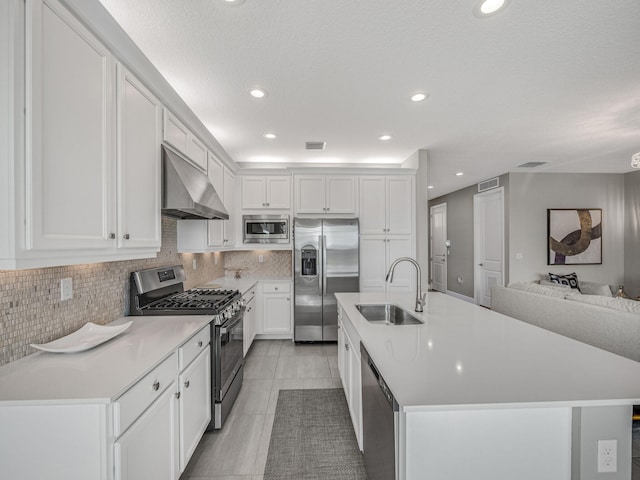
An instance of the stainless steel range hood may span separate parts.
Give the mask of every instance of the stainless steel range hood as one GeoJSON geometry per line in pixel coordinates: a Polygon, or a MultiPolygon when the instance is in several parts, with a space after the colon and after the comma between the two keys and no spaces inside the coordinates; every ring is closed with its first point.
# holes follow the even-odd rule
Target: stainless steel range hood
{"type": "Polygon", "coordinates": [[[163,214],[184,219],[229,219],[229,215],[222,202],[206,174],[198,169],[173,149],[163,144],[162,149],[162,167],[163,171],[162,210],[163,214]]]}

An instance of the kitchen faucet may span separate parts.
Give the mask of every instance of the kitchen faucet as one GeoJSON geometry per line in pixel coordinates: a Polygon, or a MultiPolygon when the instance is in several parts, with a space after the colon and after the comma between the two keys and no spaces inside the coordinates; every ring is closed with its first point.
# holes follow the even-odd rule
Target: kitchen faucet
{"type": "Polygon", "coordinates": [[[414,265],[416,269],[417,279],[416,301],[415,312],[423,312],[423,307],[425,303],[426,299],[426,293],[423,294],[421,288],[421,270],[419,264],[413,259],[409,257],[400,257],[393,262],[390,267],[385,279],[389,283],[393,282],[393,278],[394,272],[396,265],[401,262],[406,261],[414,265]]]}

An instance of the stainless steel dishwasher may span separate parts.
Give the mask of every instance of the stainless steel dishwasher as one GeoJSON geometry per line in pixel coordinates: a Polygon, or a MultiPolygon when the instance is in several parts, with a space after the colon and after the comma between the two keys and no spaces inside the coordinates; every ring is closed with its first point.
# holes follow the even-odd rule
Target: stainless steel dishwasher
{"type": "Polygon", "coordinates": [[[369,480],[396,480],[397,476],[396,459],[396,419],[399,409],[396,401],[362,343],[361,350],[363,437],[364,461],[369,480]]]}

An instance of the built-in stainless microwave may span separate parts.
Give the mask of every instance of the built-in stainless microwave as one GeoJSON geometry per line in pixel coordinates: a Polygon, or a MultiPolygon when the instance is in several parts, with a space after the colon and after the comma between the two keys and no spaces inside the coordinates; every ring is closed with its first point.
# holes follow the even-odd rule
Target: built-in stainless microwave
{"type": "Polygon", "coordinates": [[[243,215],[243,243],[260,243],[264,244],[273,243],[289,243],[289,236],[290,228],[289,215],[243,215]]]}

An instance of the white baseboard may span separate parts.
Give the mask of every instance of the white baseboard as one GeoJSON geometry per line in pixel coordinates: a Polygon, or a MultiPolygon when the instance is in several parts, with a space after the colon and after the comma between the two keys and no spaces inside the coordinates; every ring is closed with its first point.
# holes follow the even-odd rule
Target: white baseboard
{"type": "Polygon", "coordinates": [[[469,303],[476,304],[476,302],[475,298],[469,297],[450,290],[447,290],[446,294],[454,297],[467,302],[469,303]]]}

